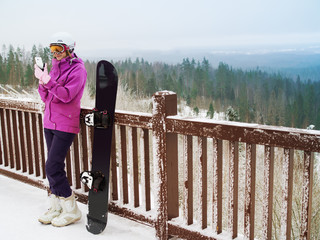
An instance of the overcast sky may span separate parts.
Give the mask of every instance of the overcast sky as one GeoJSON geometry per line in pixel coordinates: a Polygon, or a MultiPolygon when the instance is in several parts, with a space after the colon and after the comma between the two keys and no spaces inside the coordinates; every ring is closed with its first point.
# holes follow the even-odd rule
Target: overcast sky
{"type": "Polygon", "coordinates": [[[283,45],[306,44],[320,45],[320,0],[111,0],[77,0],[73,1],[17,0],[0,0],[0,44],[24,47],[29,51],[33,44],[46,46],[49,42],[50,36],[57,31],[68,31],[73,35],[77,43],[77,49],[84,51],[98,51],[102,49],[125,50],[171,50],[179,48],[209,48],[214,49],[247,46],[256,46],[278,44],[283,45]]]}

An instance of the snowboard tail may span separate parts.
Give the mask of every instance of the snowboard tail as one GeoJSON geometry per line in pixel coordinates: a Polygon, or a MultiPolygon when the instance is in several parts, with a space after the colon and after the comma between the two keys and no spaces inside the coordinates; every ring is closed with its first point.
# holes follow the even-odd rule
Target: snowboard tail
{"type": "Polygon", "coordinates": [[[99,234],[103,232],[106,227],[107,223],[108,222],[101,221],[92,217],[91,218],[88,214],[87,216],[87,222],[86,229],[90,232],[94,234],[99,234]]]}

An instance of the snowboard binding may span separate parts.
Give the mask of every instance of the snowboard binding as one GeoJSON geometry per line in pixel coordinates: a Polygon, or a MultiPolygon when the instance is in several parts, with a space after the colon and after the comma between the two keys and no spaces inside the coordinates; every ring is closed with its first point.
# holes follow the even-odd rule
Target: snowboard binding
{"type": "Polygon", "coordinates": [[[96,109],[92,109],[94,110],[90,113],[85,115],[85,124],[90,127],[101,128],[107,128],[111,126],[112,124],[111,116],[110,115],[106,110],[104,111],[100,111],[96,109]]]}
{"type": "Polygon", "coordinates": [[[101,191],[104,189],[105,181],[105,177],[103,173],[99,171],[85,171],[80,174],[80,179],[83,184],[87,185],[87,187],[95,192],[101,191]]]}

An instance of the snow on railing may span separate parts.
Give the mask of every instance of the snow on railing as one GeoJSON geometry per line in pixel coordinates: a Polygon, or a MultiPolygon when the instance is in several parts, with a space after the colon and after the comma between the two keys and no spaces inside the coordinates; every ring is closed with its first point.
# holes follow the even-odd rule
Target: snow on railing
{"type": "MultiPolygon", "coordinates": [[[[158,239],[167,239],[171,234],[186,239],[228,239],[242,236],[246,239],[271,239],[274,234],[281,239],[290,239],[297,231],[301,238],[310,239],[312,214],[312,199],[314,152],[320,152],[320,131],[266,126],[254,124],[216,121],[205,119],[185,118],[177,115],[177,97],[174,92],[156,92],[153,97],[153,114],[116,111],[111,157],[110,192],[109,210],[122,216],[155,226],[158,239]],[[298,229],[292,227],[293,198],[294,186],[298,180],[294,178],[294,165],[298,161],[302,162],[301,179],[299,183],[302,187],[300,210],[301,214],[298,229]],[[272,221],[280,210],[280,227],[276,228],[272,221]],[[281,208],[275,204],[280,195],[281,208]]],[[[45,172],[46,147],[44,143],[42,120],[43,104],[35,102],[0,98],[0,173],[46,189],[45,172]]],[[[87,202],[87,189],[80,184],[79,173],[90,168],[93,130],[81,123],[81,130],[75,139],[66,159],[67,176],[72,187],[82,202],[87,202]]],[[[90,109],[82,109],[82,115],[88,113],[90,109]]]]}

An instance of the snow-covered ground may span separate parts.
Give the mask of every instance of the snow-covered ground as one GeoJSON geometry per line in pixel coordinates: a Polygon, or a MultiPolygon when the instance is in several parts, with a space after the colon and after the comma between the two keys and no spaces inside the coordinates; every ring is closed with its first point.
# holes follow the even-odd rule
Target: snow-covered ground
{"type": "Polygon", "coordinates": [[[43,225],[37,221],[37,217],[48,209],[47,192],[37,188],[0,175],[0,238],[14,240],[66,240],[64,239],[88,240],[92,239],[96,240],[100,239],[107,240],[148,240],[155,239],[155,229],[109,213],[108,218],[108,223],[107,227],[103,233],[99,235],[94,235],[88,232],[85,227],[86,221],[87,205],[78,203],[79,207],[82,212],[82,219],[77,223],[61,228],[54,227],[50,225],[43,225]]]}

